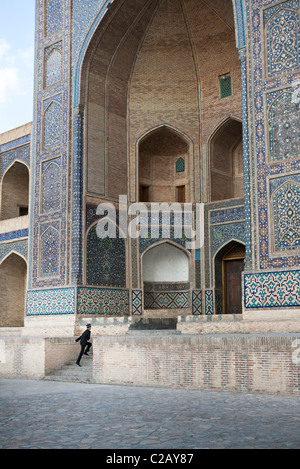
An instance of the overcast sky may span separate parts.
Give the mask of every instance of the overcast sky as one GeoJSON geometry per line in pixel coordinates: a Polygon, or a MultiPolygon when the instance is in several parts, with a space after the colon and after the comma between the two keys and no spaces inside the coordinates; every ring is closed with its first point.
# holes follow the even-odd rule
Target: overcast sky
{"type": "Polygon", "coordinates": [[[35,0],[0,0],[0,133],[22,125],[32,121],[33,111],[33,82],[34,40],[35,4],[35,0]]]}

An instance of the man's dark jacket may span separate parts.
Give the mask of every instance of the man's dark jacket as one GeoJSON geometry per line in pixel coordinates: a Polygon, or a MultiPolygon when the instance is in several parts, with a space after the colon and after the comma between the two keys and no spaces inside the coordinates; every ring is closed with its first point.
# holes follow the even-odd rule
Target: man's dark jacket
{"type": "Polygon", "coordinates": [[[80,339],[80,344],[83,346],[85,346],[90,338],[91,333],[88,329],[77,339],[76,340],[77,343],[80,339]]]}

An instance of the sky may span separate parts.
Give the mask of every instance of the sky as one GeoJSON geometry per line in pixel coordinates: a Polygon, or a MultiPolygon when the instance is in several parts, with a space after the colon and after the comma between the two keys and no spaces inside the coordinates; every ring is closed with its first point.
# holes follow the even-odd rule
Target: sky
{"type": "Polygon", "coordinates": [[[33,117],[33,87],[34,65],[34,42],[35,20],[35,0],[0,0],[0,133],[15,128],[32,121],[33,117]]]}

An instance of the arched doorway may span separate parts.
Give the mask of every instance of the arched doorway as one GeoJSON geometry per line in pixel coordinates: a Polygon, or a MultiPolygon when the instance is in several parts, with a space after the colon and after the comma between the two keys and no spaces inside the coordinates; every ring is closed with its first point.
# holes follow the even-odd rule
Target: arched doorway
{"type": "Polygon", "coordinates": [[[139,149],[139,174],[140,202],[176,202],[183,203],[188,200],[189,184],[188,172],[189,170],[189,145],[183,137],[167,126],[164,126],[151,132],[140,142],[139,149]]]}
{"type": "Polygon", "coordinates": [[[215,284],[216,306],[217,314],[242,314],[242,273],[244,269],[245,253],[245,246],[237,241],[232,241],[220,250],[216,256],[215,261],[215,284]]]}
{"type": "Polygon", "coordinates": [[[4,176],[2,181],[1,202],[1,220],[5,220],[29,214],[28,213],[29,197],[29,172],[27,166],[24,164],[16,161],[7,171],[4,176]]]}
{"type": "Polygon", "coordinates": [[[168,242],[164,242],[151,248],[143,255],[142,262],[142,269],[144,292],[144,309],[148,310],[189,308],[190,274],[190,265],[189,258],[186,252],[178,247],[168,242]]]}
{"type": "Polygon", "coordinates": [[[243,154],[242,131],[242,123],[232,118],[227,118],[220,126],[214,134],[210,141],[209,149],[210,153],[210,157],[211,201],[217,201],[242,197],[244,196],[244,187],[243,154]]]}
{"type": "Polygon", "coordinates": [[[12,252],[0,265],[0,327],[24,327],[25,307],[26,284],[27,278],[27,265],[24,259],[20,256],[12,252]]]}

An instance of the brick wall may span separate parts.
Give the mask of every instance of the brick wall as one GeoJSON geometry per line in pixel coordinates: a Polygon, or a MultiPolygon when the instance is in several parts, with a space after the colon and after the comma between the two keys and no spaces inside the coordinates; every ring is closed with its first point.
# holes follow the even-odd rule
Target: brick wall
{"type": "Polygon", "coordinates": [[[42,379],[48,373],[61,367],[70,361],[77,358],[79,351],[79,344],[75,343],[73,338],[53,338],[27,337],[8,337],[0,336],[0,377],[22,377],[36,379],[42,379]]]}
{"type": "Polygon", "coordinates": [[[300,334],[290,335],[258,335],[254,335],[218,336],[150,336],[103,337],[94,339],[94,378],[97,383],[178,388],[208,390],[293,395],[300,395],[300,365],[293,364],[292,358],[295,351],[294,345],[296,340],[300,340],[300,334]]]}

